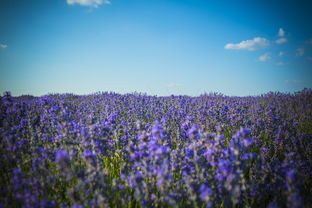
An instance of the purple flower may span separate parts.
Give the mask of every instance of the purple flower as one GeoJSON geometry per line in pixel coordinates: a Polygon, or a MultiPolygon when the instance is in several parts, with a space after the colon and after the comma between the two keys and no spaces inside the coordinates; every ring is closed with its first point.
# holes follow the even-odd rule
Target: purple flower
{"type": "Polygon", "coordinates": [[[95,152],[91,150],[85,150],[83,153],[83,157],[85,158],[88,163],[94,166],[96,165],[97,159],[96,161],[96,156],[97,156],[95,152]]]}
{"type": "Polygon", "coordinates": [[[297,208],[302,207],[302,200],[300,196],[297,192],[293,192],[293,194],[292,192],[288,198],[288,207],[297,208]]]}
{"type": "Polygon", "coordinates": [[[194,150],[190,148],[187,148],[185,153],[187,157],[192,158],[194,155],[194,150]]]}
{"type": "Polygon", "coordinates": [[[74,208],[84,208],[84,206],[80,204],[75,204],[71,207],[74,208]]]}
{"type": "Polygon", "coordinates": [[[187,132],[187,136],[191,138],[193,138],[197,136],[199,132],[199,129],[198,125],[194,124],[187,132]]]}
{"type": "Polygon", "coordinates": [[[251,160],[255,158],[255,153],[245,153],[244,155],[243,153],[242,159],[245,160],[249,160],[250,159],[251,160]]]}
{"type": "Polygon", "coordinates": [[[215,174],[215,179],[220,182],[224,181],[225,177],[221,174],[217,174],[216,176],[215,174]]]}
{"type": "Polygon", "coordinates": [[[83,152],[83,156],[86,158],[90,157],[94,157],[97,155],[91,150],[86,150],[83,152]]]}
{"type": "Polygon", "coordinates": [[[250,147],[248,146],[252,145],[253,141],[251,138],[247,138],[243,140],[243,145],[246,147],[250,147]]]}
{"type": "Polygon", "coordinates": [[[219,171],[224,175],[227,175],[228,174],[230,170],[231,162],[229,160],[219,159],[218,166],[219,171]]]}
{"type": "Polygon", "coordinates": [[[157,123],[158,124],[156,124],[152,127],[151,134],[152,132],[152,137],[155,139],[160,139],[164,136],[164,132],[162,127],[161,125],[157,123]]]}
{"type": "Polygon", "coordinates": [[[240,132],[244,137],[248,136],[251,132],[251,129],[247,128],[242,128],[241,127],[240,132]]]}
{"type": "Polygon", "coordinates": [[[57,151],[56,154],[56,163],[60,165],[60,166],[64,168],[68,166],[70,162],[70,157],[67,151],[66,151],[62,149],[61,149],[57,151]]]}
{"type": "Polygon", "coordinates": [[[292,169],[286,172],[286,179],[288,183],[294,183],[296,180],[296,171],[292,169]]]}
{"type": "Polygon", "coordinates": [[[202,186],[201,184],[200,190],[201,194],[200,195],[201,200],[203,201],[207,201],[209,199],[209,195],[210,197],[213,193],[212,189],[208,187],[204,184],[202,186]]]}
{"type": "Polygon", "coordinates": [[[208,148],[204,153],[204,155],[209,162],[211,159],[211,157],[215,151],[215,149],[213,148],[208,148]]]}
{"type": "Polygon", "coordinates": [[[279,208],[276,204],[272,203],[270,203],[267,208],[279,208]]]}

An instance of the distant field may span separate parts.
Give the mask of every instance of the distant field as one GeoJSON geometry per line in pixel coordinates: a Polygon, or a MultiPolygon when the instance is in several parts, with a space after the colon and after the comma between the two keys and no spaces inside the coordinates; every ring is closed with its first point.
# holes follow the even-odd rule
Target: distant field
{"type": "Polygon", "coordinates": [[[7,94],[0,99],[0,207],[189,207],[310,207],[312,202],[312,90],[306,89],[298,93],[290,94],[272,93],[256,97],[230,97],[214,94],[197,97],[179,96],[160,97],[137,94],[122,95],[113,93],[101,93],[84,96],[78,96],[70,94],[57,94],[40,97],[25,96],[21,97],[13,97],[7,94]]]}

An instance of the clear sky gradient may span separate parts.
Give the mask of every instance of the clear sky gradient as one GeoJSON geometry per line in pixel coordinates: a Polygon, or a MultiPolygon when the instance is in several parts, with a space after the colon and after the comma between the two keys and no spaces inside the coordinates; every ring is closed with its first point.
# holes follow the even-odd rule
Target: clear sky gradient
{"type": "Polygon", "coordinates": [[[0,92],[11,91],[13,95],[31,94],[40,95],[51,93],[64,93],[87,94],[100,91],[112,91],[120,93],[141,92],[153,95],[168,95],[172,94],[197,96],[205,92],[216,92],[236,96],[257,95],[271,91],[292,92],[306,88],[312,88],[312,1],[288,0],[239,0],[233,1],[215,0],[67,0],[0,0],[0,92]]]}

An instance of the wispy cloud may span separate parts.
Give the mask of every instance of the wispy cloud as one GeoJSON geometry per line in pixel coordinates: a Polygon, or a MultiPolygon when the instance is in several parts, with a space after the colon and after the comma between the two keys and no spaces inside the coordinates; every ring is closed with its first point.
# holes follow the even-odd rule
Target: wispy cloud
{"type": "Polygon", "coordinates": [[[271,57],[269,53],[266,53],[262,55],[257,59],[262,62],[263,62],[267,61],[271,59],[271,57]]]}
{"type": "Polygon", "coordinates": [[[250,40],[241,41],[241,42],[236,44],[230,43],[226,44],[224,48],[226,49],[239,50],[247,50],[252,51],[264,48],[268,46],[269,45],[269,41],[267,39],[260,37],[256,37],[250,40]]]}
{"type": "Polygon", "coordinates": [[[166,84],[166,87],[171,88],[181,87],[182,85],[182,84],[171,82],[173,83],[170,83],[166,84]]]}
{"type": "Polygon", "coordinates": [[[303,56],[304,54],[304,49],[303,48],[299,48],[297,49],[296,50],[296,56],[303,56]]]}
{"type": "Polygon", "coordinates": [[[286,83],[295,83],[296,84],[301,83],[304,81],[302,80],[285,80],[286,83]]]}
{"type": "Polygon", "coordinates": [[[78,4],[82,6],[87,6],[95,8],[98,8],[100,5],[105,4],[110,4],[110,1],[108,0],[67,0],[67,4],[71,5],[78,4]]]}
{"type": "Polygon", "coordinates": [[[280,38],[274,42],[278,43],[276,44],[282,44],[287,42],[288,41],[287,38],[286,38],[282,37],[284,38],[280,38]]]}
{"type": "Polygon", "coordinates": [[[311,44],[312,46],[312,38],[306,41],[307,44],[311,44]]]}
{"type": "Polygon", "coordinates": [[[285,38],[285,32],[283,28],[280,28],[278,32],[278,36],[281,37],[275,41],[277,44],[282,44],[287,42],[288,40],[289,39],[285,38]]]}
{"type": "Polygon", "coordinates": [[[312,61],[312,57],[308,57],[307,59],[311,61],[312,61]]]}
{"type": "Polygon", "coordinates": [[[284,56],[284,52],[282,51],[280,51],[278,55],[280,57],[284,56]]]}
{"type": "Polygon", "coordinates": [[[9,46],[5,44],[0,44],[0,48],[3,49],[7,48],[9,46]]]}
{"type": "Polygon", "coordinates": [[[277,66],[284,66],[288,64],[286,63],[281,61],[281,62],[276,63],[277,66]]]}

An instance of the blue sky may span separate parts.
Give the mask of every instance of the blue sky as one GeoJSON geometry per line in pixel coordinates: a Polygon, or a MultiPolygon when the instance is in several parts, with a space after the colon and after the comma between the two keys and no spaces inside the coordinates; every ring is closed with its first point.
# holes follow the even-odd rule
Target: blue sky
{"type": "Polygon", "coordinates": [[[177,94],[197,96],[205,92],[217,92],[229,95],[245,96],[262,94],[270,91],[293,92],[306,88],[312,88],[312,1],[270,0],[239,0],[235,1],[215,0],[65,0],[0,0],[0,92],[11,91],[13,95],[29,94],[42,95],[49,93],[64,93],[87,94],[100,91],[112,91],[120,93],[143,92],[153,95],[164,95],[177,94]]]}

